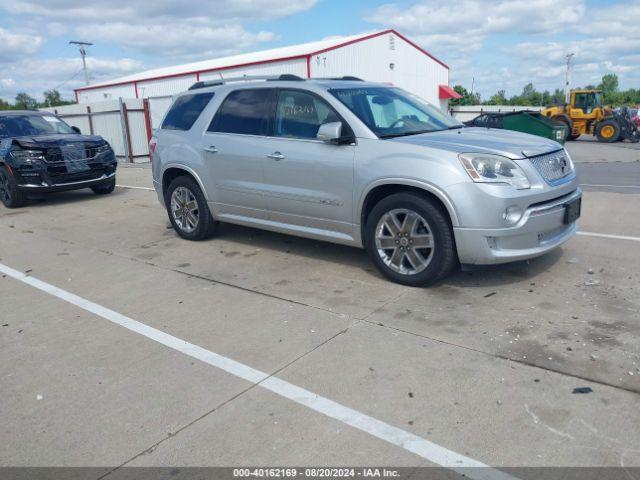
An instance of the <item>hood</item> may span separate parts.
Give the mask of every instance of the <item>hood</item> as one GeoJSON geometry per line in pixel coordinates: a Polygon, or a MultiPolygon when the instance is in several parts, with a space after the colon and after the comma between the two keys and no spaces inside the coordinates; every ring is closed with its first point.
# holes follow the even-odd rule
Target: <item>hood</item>
{"type": "Polygon", "coordinates": [[[51,134],[47,135],[42,135],[15,137],[12,142],[23,148],[37,148],[41,149],[46,148],[66,146],[72,146],[76,145],[80,146],[95,145],[101,145],[105,142],[103,138],[99,136],[93,135],[65,134],[51,134]]]}
{"type": "Polygon", "coordinates": [[[440,131],[390,139],[385,141],[391,141],[447,150],[456,153],[491,153],[501,155],[511,159],[521,159],[559,150],[563,148],[560,144],[552,140],[541,137],[514,131],[498,129],[491,129],[479,127],[468,127],[459,129],[440,131]]]}

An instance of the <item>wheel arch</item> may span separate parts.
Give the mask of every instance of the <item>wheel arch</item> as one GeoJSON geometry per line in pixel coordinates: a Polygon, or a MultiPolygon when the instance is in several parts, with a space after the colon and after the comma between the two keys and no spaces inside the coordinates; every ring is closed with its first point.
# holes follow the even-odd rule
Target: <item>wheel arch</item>
{"type": "Polygon", "coordinates": [[[427,183],[409,179],[386,179],[384,180],[379,180],[369,185],[365,190],[358,204],[358,208],[360,223],[360,233],[363,245],[365,236],[364,231],[367,216],[378,202],[389,195],[402,192],[416,192],[427,196],[436,202],[447,215],[453,227],[459,226],[459,218],[453,204],[446,194],[437,187],[427,183]]]}
{"type": "Polygon", "coordinates": [[[209,196],[199,175],[191,168],[180,164],[168,164],[163,170],[161,177],[161,183],[163,198],[166,191],[172,181],[176,178],[182,175],[187,175],[192,177],[197,183],[208,202],[209,200],[209,196]]]}

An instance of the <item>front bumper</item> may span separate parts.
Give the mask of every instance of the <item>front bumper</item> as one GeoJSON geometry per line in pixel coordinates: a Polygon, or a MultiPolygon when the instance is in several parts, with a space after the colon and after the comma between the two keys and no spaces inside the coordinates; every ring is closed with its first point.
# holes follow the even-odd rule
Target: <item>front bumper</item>
{"type": "Polygon", "coordinates": [[[560,246],[572,237],[577,230],[576,222],[564,224],[564,204],[583,196],[579,188],[572,192],[556,199],[531,206],[525,212],[520,220],[514,227],[493,229],[487,229],[454,227],[454,232],[460,263],[476,265],[505,263],[533,258],[544,254],[560,246]]]}
{"type": "Polygon", "coordinates": [[[64,182],[52,184],[43,183],[37,184],[26,184],[18,185],[18,189],[26,193],[45,193],[74,190],[93,187],[96,186],[113,181],[116,175],[115,171],[109,174],[102,174],[100,177],[81,181],[64,182]]]}
{"type": "Polygon", "coordinates": [[[113,155],[105,155],[101,157],[70,162],[63,161],[59,162],[47,162],[43,161],[11,165],[13,175],[19,190],[26,192],[41,193],[88,188],[112,181],[116,177],[117,163],[113,155]]]}

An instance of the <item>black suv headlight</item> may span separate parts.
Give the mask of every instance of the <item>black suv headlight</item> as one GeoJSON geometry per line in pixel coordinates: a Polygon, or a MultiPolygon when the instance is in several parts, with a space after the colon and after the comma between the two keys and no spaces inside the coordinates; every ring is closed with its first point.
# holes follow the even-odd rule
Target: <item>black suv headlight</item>
{"type": "Polygon", "coordinates": [[[16,162],[22,164],[28,164],[39,163],[40,161],[44,161],[44,152],[36,150],[15,149],[10,152],[10,158],[16,162]]]}
{"type": "Polygon", "coordinates": [[[99,155],[111,152],[111,148],[109,144],[107,143],[104,144],[97,147],[96,148],[96,154],[99,155]]]}

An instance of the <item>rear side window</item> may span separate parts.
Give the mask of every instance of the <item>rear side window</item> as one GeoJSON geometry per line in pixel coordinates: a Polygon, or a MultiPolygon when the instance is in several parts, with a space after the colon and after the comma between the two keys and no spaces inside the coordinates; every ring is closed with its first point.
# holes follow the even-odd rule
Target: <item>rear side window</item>
{"type": "Polygon", "coordinates": [[[175,100],[164,120],[161,128],[169,130],[180,130],[185,131],[190,129],[215,94],[212,92],[184,95],[175,100]]]}
{"type": "Polygon", "coordinates": [[[214,117],[208,129],[209,132],[233,133],[237,134],[256,135],[266,135],[268,123],[270,99],[273,89],[256,89],[238,90],[230,93],[214,117]]]}

